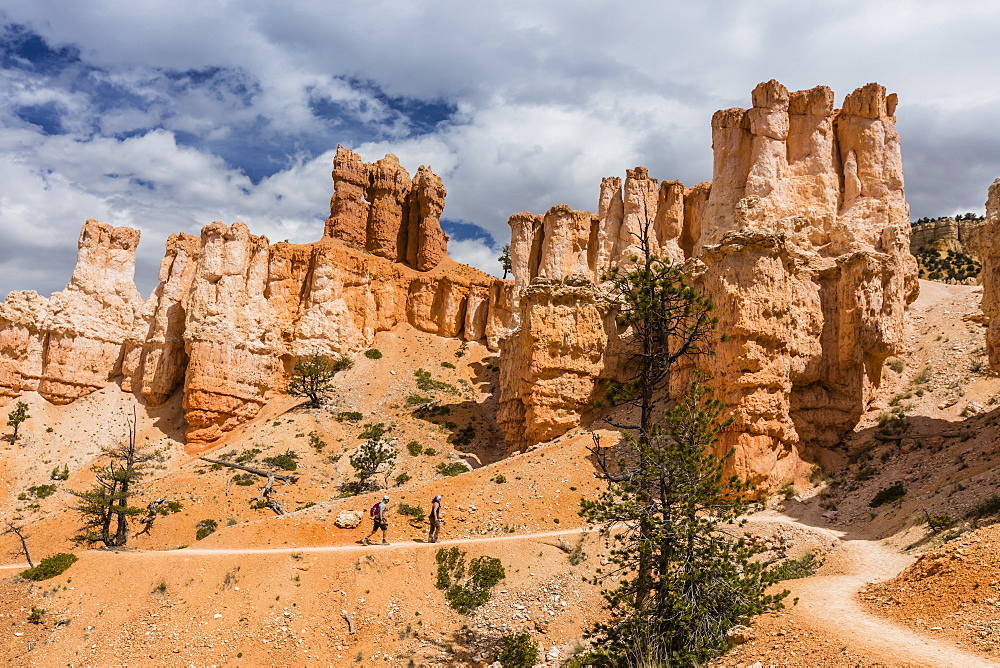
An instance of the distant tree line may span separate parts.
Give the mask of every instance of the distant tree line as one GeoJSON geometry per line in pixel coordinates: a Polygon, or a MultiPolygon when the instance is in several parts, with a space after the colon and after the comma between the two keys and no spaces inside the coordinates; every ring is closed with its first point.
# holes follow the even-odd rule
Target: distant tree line
{"type": "Polygon", "coordinates": [[[956,221],[980,221],[985,219],[985,217],[971,212],[957,215],[953,217],[949,216],[944,216],[936,218],[923,217],[914,221],[911,221],[911,226],[915,226],[938,221],[943,220],[947,218],[951,218],[956,221]]]}

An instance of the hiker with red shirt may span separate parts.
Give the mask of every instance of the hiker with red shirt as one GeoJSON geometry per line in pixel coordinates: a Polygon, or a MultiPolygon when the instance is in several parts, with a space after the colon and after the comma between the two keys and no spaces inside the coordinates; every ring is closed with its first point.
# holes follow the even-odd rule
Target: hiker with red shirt
{"type": "Polygon", "coordinates": [[[369,540],[378,530],[382,530],[382,544],[387,546],[386,533],[388,526],[387,520],[389,495],[384,495],[382,501],[373,505],[370,511],[370,515],[373,521],[373,528],[369,535],[362,539],[362,544],[367,545],[371,544],[369,540]]]}

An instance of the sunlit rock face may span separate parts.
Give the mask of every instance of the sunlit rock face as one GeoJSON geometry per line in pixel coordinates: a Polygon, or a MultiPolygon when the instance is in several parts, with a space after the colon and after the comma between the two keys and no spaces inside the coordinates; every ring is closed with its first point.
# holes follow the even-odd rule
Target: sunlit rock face
{"type": "Polygon", "coordinates": [[[697,359],[718,396],[728,404],[734,421],[721,440],[720,450],[735,447],[734,469],[762,486],[777,486],[806,472],[810,448],[832,445],[854,426],[879,383],[884,359],[903,350],[903,309],[917,295],[916,264],[909,252],[909,214],[904,195],[899,143],[895,127],[896,98],[874,83],[848,94],[841,109],[834,109],[833,94],[827,87],[791,92],[772,80],[754,89],[751,108],[717,111],[712,120],[714,161],[713,181],[686,188],[676,181],[657,182],[642,167],[602,180],[596,215],[557,206],[543,216],[521,213],[510,217],[515,331],[502,347],[500,415],[509,447],[521,448],[562,433],[577,424],[596,399],[602,380],[621,376],[620,333],[601,296],[602,277],[611,267],[627,264],[637,252],[637,235],[646,228],[654,254],[685,265],[691,280],[715,303],[726,340],[715,345],[715,354],[697,359]]]}
{"type": "Polygon", "coordinates": [[[33,292],[13,292],[0,305],[0,400],[8,401],[34,389],[52,403],[68,403],[120,378],[123,389],[140,394],[148,405],[159,405],[181,389],[190,451],[203,449],[255,415],[273,393],[283,390],[295,357],[313,352],[352,353],[370,347],[376,334],[406,324],[439,336],[482,342],[496,350],[509,327],[512,284],[451,261],[439,222],[446,194],[440,179],[424,166],[411,179],[393,155],[368,165],[350,151],[339,149],[334,164],[334,193],[324,239],[312,244],[269,243],[268,238],[252,234],[245,224],[210,223],[196,236],[178,233],[168,239],[156,289],[144,303],[133,282],[139,231],[87,220],[80,237],[78,262],[68,287],[46,299],[33,292]]]}
{"type": "Polygon", "coordinates": [[[982,310],[988,321],[986,336],[986,344],[991,368],[996,371],[1000,371],[1000,178],[989,187],[985,219],[972,230],[972,248],[978,255],[982,265],[981,278],[983,287],[982,310]]]}

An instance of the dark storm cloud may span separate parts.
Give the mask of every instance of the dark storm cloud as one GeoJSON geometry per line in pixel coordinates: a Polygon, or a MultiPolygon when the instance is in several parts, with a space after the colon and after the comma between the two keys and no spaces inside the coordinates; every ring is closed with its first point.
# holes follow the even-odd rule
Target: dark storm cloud
{"type": "Polygon", "coordinates": [[[329,3],[313,2],[90,2],[7,0],[0,21],[0,247],[18,249],[1,263],[0,290],[64,285],[79,226],[88,217],[143,229],[138,282],[147,293],[167,234],[196,231],[211,220],[242,221],[273,239],[314,240],[321,232],[330,193],[330,160],[337,143],[359,150],[367,161],[395,152],[409,171],[427,163],[444,178],[449,194],[445,215],[455,257],[496,271],[495,250],[509,239],[508,215],[519,210],[544,211],[557,203],[594,210],[601,178],[644,164],[655,177],[693,183],[711,178],[710,116],[716,109],[749,104],[750,91],[759,81],[775,78],[793,89],[829,84],[840,100],[853,89],[875,80],[900,94],[899,117],[909,200],[915,217],[981,210],[987,184],[1000,173],[1000,142],[996,116],[1000,93],[992,84],[1000,50],[994,35],[1000,13],[990,2],[924,0],[812,2],[785,0],[680,2],[426,2],[379,0],[333,11],[329,3]]]}

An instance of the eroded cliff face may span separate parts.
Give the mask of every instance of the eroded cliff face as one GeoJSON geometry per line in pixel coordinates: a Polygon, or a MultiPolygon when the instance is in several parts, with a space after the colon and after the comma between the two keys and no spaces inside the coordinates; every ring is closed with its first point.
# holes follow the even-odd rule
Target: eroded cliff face
{"type": "Polygon", "coordinates": [[[1000,372],[1000,179],[996,179],[989,188],[986,206],[986,218],[971,230],[971,247],[978,255],[983,267],[980,276],[983,287],[982,308],[984,314],[988,319],[986,342],[990,365],[993,370],[1000,372]]]}
{"type": "Polygon", "coordinates": [[[728,109],[713,116],[714,181],[687,188],[675,181],[656,182],[642,167],[628,171],[625,181],[610,177],[601,183],[597,215],[556,206],[543,216],[521,213],[511,218],[517,332],[502,345],[501,419],[510,447],[520,448],[561,433],[594,403],[601,380],[615,377],[621,335],[600,296],[602,274],[637,253],[636,236],[648,225],[650,246],[658,256],[685,263],[690,279],[716,304],[720,327],[729,337],[715,346],[715,355],[697,360],[735,420],[719,447],[736,447],[735,470],[765,487],[779,485],[807,471],[808,448],[831,445],[856,423],[879,382],[883,360],[902,351],[903,308],[917,296],[916,265],[908,249],[909,218],[903,188],[899,143],[894,124],[895,96],[872,83],[848,95],[841,110],[833,109],[833,94],[826,86],[792,93],[773,80],[755,88],[752,109],[728,109]],[[566,291],[576,293],[581,312],[593,314],[546,334],[547,322],[562,322],[551,313],[553,300],[570,312],[566,291]],[[565,379],[569,399],[560,405],[548,389],[565,379]]]}
{"type": "Polygon", "coordinates": [[[0,306],[0,401],[34,390],[53,403],[66,403],[94,391],[119,376],[124,389],[141,394],[149,405],[159,405],[182,388],[189,451],[195,452],[214,443],[228,431],[253,417],[272,393],[283,390],[296,357],[314,352],[353,353],[369,347],[377,333],[407,323],[425,332],[484,343],[496,349],[510,321],[510,284],[447,259],[445,237],[438,223],[446,195],[439,178],[423,166],[411,180],[392,155],[368,166],[354,154],[339,148],[334,170],[335,192],[326,238],[312,244],[270,244],[266,237],[251,234],[246,225],[215,222],[203,228],[200,237],[182,234],[170,236],[159,272],[160,284],[144,303],[133,284],[138,231],[87,220],[80,237],[78,264],[66,289],[45,299],[32,292],[13,292],[0,306]],[[360,195],[352,199],[357,181],[360,195]]]}
{"type": "Polygon", "coordinates": [[[45,298],[32,291],[12,292],[0,306],[0,398],[9,399],[28,391],[36,391],[52,403],[65,404],[104,386],[111,378],[121,374],[124,343],[140,319],[143,302],[133,282],[136,249],[140,231],[122,227],[117,228],[92,220],[86,220],[78,240],[78,263],[65,290],[45,298]]]}

